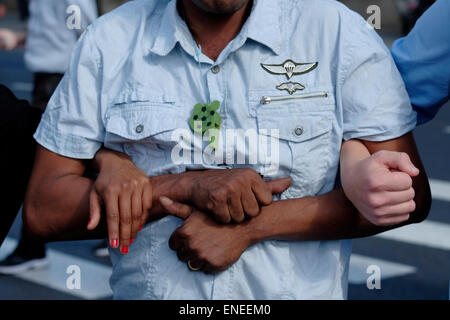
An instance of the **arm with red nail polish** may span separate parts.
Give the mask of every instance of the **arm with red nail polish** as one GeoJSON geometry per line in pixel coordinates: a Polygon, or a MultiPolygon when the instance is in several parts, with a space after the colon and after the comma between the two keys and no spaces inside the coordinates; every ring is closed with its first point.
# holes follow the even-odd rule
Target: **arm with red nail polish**
{"type": "Polygon", "coordinates": [[[126,155],[108,150],[100,150],[93,161],[93,167],[99,171],[99,175],[95,181],[83,176],[89,163],[85,160],[74,159],[61,156],[38,145],[33,171],[29,183],[23,211],[24,225],[32,235],[50,241],[80,240],[105,238],[109,232],[110,246],[125,249],[129,246],[144,223],[161,217],[163,211],[160,205],[152,205],[152,196],[161,194],[170,196],[180,201],[184,201],[187,197],[187,190],[185,174],[156,177],[151,181],[144,172],[134,166],[131,160],[126,155]],[[152,182],[158,186],[152,191],[152,182]]]}
{"type": "Polygon", "coordinates": [[[163,217],[167,214],[158,200],[162,195],[182,203],[189,203],[205,211],[211,212],[216,218],[227,209],[225,217],[231,219],[239,213],[258,215],[261,207],[270,203],[272,193],[280,193],[290,185],[290,179],[280,179],[275,181],[265,182],[255,172],[248,169],[192,171],[178,174],[157,176],[148,178],[142,170],[136,168],[128,156],[109,150],[103,149],[98,152],[94,161],[94,166],[99,172],[97,179],[93,181],[83,176],[87,165],[86,161],[63,157],[38,145],[35,164],[29,185],[24,208],[24,222],[30,233],[50,241],[74,240],[109,237],[111,246],[123,249],[129,246],[143,224],[163,217]]]}
{"type": "Polygon", "coordinates": [[[89,195],[90,209],[90,219],[86,229],[93,230],[97,228],[101,221],[103,216],[108,228],[108,238],[111,247],[115,248],[120,247],[122,253],[127,254],[129,246],[133,243],[142,225],[147,221],[152,205],[152,185],[150,180],[144,172],[135,166],[127,155],[106,149],[102,149],[97,152],[93,162],[93,166],[99,173],[94,183],[89,195]]]}

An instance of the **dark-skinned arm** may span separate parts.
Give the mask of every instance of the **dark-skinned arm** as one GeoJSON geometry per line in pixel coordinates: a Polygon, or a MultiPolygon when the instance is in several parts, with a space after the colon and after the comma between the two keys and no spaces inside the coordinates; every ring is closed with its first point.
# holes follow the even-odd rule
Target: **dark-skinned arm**
{"type": "Polygon", "coordinates": [[[216,220],[224,222],[236,221],[241,222],[248,216],[254,216],[260,213],[260,206],[272,203],[272,194],[281,193],[290,185],[290,178],[265,182],[254,170],[248,169],[192,171],[179,174],[156,176],[150,178],[141,170],[135,166],[127,155],[102,148],[96,155],[93,166],[100,172],[95,182],[83,176],[88,162],[64,157],[38,146],[35,163],[26,198],[24,209],[24,221],[31,233],[48,240],[67,240],[106,237],[104,221],[107,221],[109,239],[114,249],[120,243],[121,252],[125,253],[143,224],[160,218],[166,215],[158,200],[162,196],[170,197],[177,201],[194,204],[201,209],[209,211],[216,220]],[[104,210],[100,209],[103,203],[104,210]]]}
{"type": "MultiPolygon", "coordinates": [[[[107,234],[105,219],[102,219],[100,226],[90,231],[86,229],[89,219],[89,196],[95,182],[84,176],[88,162],[84,160],[80,160],[64,157],[50,151],[38,144],[33,171],[30,180],[24,204],[23,217],[25,227],[34,235],[49,241],[61,241],[105,238],[107,234]]],[[[156,204],[159,196],[169,194],[180,201],[186,201],[185,193],[188,189],[186,185],[188,174],[181,174],[176,176],[170,175],[151,178],[154,186],[152,198],[156,204]]],[[[154,205],[151,211],[151,218],[156,219],[163,211],[160,205],[154,205]]],[[[101,166],[104,159],[100,155],[97,166],[101,166]]]]}
{"type": "Polygon", "coordinates": [[[267,240],[315,241],[347,239],[370,236],[411,223],[418,223],[426,219],[431,205],[431,195],[428,180],[417,150],[412,133],[399,138],[384,142],[363,142],[371,154],[384,150],[408,153],[412,163],[421,171],[418,175],[412,178],[415,191],[415,207],[412,211],[408,220],[400,224],[388,226],[377,226],[368,221],[353,205],[346,197],[342,189],[334,190],[326,194],[318,196],[278,201],[262,208],[260,215],[242,224],[236,225],[221,225],[216,223],[205,214],[191,207],[164,198],[160,200],[171,214],[185,220],[181,227],[173,233],[169,243],[171,248],[177,252],[180,259],[184,261],[191,260],[191,264],[203,268],[204,272],[212,273],[226,269],[237,260],[246,249],[253,244],[267,240]]]}

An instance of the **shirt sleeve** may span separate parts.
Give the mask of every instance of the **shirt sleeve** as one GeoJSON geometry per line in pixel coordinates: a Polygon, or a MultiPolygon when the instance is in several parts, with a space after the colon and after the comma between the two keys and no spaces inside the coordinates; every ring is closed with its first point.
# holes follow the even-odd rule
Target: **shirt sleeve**
{"type": "Polygon", "coordinates": [[[103,143],[105,133],[102,106],[102,73],[100,54],[95,45],[89,28],[82,36],[73,51],[69,68],[49,102],[46,111],[34,136],[37,142],[47,149],[63,156],[79,159],[92,159],[103,143]]]}
{"type": "Polygon", "coordinates": [[[372,141],[384,141],[397,138],[413,130],[416,125],[416,114],[411,106],[409,98],[402,79],[389,51],[382,40],[370,26],[360,17],[355,14],[347,25],[347,40],[341,42],[347,59],[343,73],[341,96],[343,115],[343,131],[344,140],[357,139],[372,141]]]}
{"type": "Polygon", "coordinates": [[[435,3],[417,22],[414,28],[407,37],[398,40],[393,44],[392,53],[404,80],[413,105],[418,114],[418,123],[421,124],[431,120],[442,106],[449,100],[450,80],[450,21],[448,17],[450,14],[450,1],[446,0],[440,0],[435,3]]]}

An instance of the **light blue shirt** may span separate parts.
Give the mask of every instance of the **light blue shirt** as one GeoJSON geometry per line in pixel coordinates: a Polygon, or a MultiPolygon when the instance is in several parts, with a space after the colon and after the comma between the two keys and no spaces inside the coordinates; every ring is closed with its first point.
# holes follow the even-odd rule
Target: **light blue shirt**
{"type": "Polygon", "coordinates": [[[28,34],[25,51],[25,62],[28,69],[33,72],[58,73],[64,73],[69,64],[72,50],[82,32],[96,19],[98,14],[95,0],[31,0],[29,5],[30,15],[28,26],[28,34]],[[74,11],[70,6],[77,6],[74,11]],[[72,19],[79,19],[79,22],[72,19]]]}
{"type": "MultiPolygon", "coordinates": [[[[49,104],[35,136],[39,144],[61,155],[73,158],[91,159],[102,145],[128,154],[149,176],[183,172],[190,169],[240,167],[231,160],[224,166],[203,160],[201,164],[174,161],[173,150],[181,146],[184,151],[196,148],[194,143],[181,143],[173,138],[179,130],[190,132],[189,121],[195,103],[216,100],[223,102],[218,112],[222,118],[221,133],[233,129],[253,130],[258,138],[259,147],[267,147],[268,152],[261,152],[256,163],[244,164],[263,174],[266,179],[289,176],[293,179],[292,186],[279,197],[285,199],[321,195],[334,189],[342,140],[357,138],[378,141],[396,138],[414,129],[416,121],[404,84],[389,52],[382,41],[360,16],[333,0],[289,0],[255,1],[251,14],[239,34],[223,51],[215,62],[201,54],[201,79],[192,37],[186,25],[177,13],[175,1],[146,1],[131,2],[101,18],[88,29],[76,47],[69,69],[49,104]],[[288,58],[297,63],[318,63],[317,67],[304,74],[295,74],[288,80],[289,67],[281,74],[268,73],[261,65],[282,65],[288,58]],[[275,88],[289,81],[305,88],[292,93],[275,88]],[[263,97],[270,97],[271,103],[263,104],[263,97]],[[273,160],[278,153],[278,166],[273,160]]],[[[340,299],[346,297],[351,241],[265,241],[248,248],[234,265],[217,275],[189,271],[187,267],[168,246],[168,239],[182,221],[173,217],[167,217],[146,226],[139,234],[128,255],[124,256],[112,249],[113,272],[111,284],[116,299],[340,299]]],[[[241,142],[232,149],[225,147],[215,151],[229,159],[252,156],[244,140],[250,138],[237,135],[241,142]]]]}
{"type": "Polygon", "coordinates": [[[423,124],[433,119],[439,109],[450,99],[450,1],[446,0],[438,0],[417,22],[415,26],[408,36],[398,40],[394,44],[392,48],[392,54],[402,75],[413,106],[418,114],[418,124],[423,124]]]}

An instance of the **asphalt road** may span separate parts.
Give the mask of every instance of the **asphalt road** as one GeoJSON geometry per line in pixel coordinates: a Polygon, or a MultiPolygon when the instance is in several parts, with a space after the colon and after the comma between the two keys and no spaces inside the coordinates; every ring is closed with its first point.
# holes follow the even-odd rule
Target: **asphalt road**
{"type": "MultiPolygon", "coordinates": [[[[433,122],[416,129],[416,139],[427,171],[432,181],[434,199],[431,214],[425,223],[384,235],[353,241],[353,254],[350,269],[349,299],[449,299],[450,259],[450,105],[447,105],[433,122]],[[381,288],[369,290],[366,283],[368,277],[367,268],[372,265],[378,266],[381,272],[381,288]]],[[[26,273],[18,277],[0,276],[0,299],[108,299],[111,295],[107,281],[111,271],[108,259],[97,259],[92,256],[91,250],[99,241],[57,243],[48,245],[50,261],[50,267],[44,270],[26,273]],[[84,276],[81,289],[72,290],[67,288],[66,281],[69,276],[66,268],[71,265],[80,266],[84,276]]],[[[32,75],[25,69],[21,50],[12,52],[0,52],[0,83],[7,85],[21,98],[29,99],[32,87],[32,75]]],[[[0,258],[5,256],[14,246],[15,240],[19,237],[20,223],[18,219],[11,231],[7,241],[0,250],[0,258]]]]}

